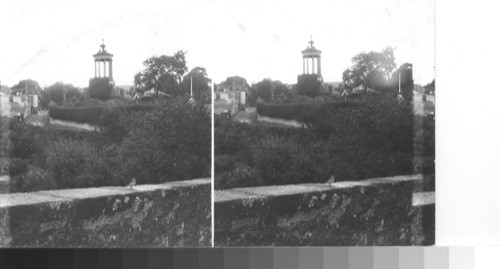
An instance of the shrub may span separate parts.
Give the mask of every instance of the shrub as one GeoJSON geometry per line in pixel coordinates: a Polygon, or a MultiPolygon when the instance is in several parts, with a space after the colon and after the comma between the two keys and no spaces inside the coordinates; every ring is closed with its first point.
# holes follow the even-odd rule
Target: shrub
{"type": "Polygon", "coordinates": [[[259,176],[257,170],[249,166],[240,163],[238,166],[231,170],[221,174],[221,175],[214,178],[214,189],[220,190],[225,189],[246,187],[259,186],[263,185],[263,181],[259,176]]]}
{"type": "Polygon", "coordinates": [[[118,173],[124,178],[136,178],[139,183],[154,183],[188,179],[209,176],[211,164],[211,117],[202,104],[189,105],[185,98],[168,101],[167,105],[156,110],[138,112],[129,117],[126,127],[127,133],[118,151],[117,161],[120,165],[118,173]]]}
{"type": "Polygon", "coordinates": [[[53,178],[49,173],[43,170],[35,170],[33,171],[29,171],[25,174],[22,175],[15,180],[15,184],[11,185],[11,192],[31,192],[36,191],[56,189],[58,188],[57,184],[53,178]]]}
{"type": "Polygon", "coordinates": [[[113,89],[113,86],[109,78],[94,78],[90,80],[88,91],[90,97],[98,99],[102,101],[106,101],[110,96],[113,89]]]}
{"type": "Polygon", "coordinates": [[[227,155],[216,155],[214,161],[214,166],[215,172],[221,172],[228,171],[234,168],[235,163],[237,159],[236,157],[227,155]]]}
{"type": "Polygon", "coordinates": [[[112,120],[117,120],[117,117],[109,119],[109,118],[102,119],[104,112],[108,110],[117,110],[120,112],[133,112],[145,110],[150,110],[155,108],[151,105],[122,105],[124,106],[119,106],[108,108],[101,106],[70,107],[60,107],[54,106],[50,107],[49,112],[49,117],[56,119],[81,123],[85,123],[93,125],[105,125],[112,120]]]}
{"type": "Polygon", "coordinates": [[[80,123],[85,123],[93,125],[100,125],[100,117],[105,107],[98,106],[94,107],[71,107],[73,108],[65,107],[61,107],[51,106],[49,109],[49,116],[54,119],[69,121],[80,123]]]}
{"type": "Polygon", "coordinates": [[[12,176],[20,174],[26,172],[28,169],[29,160],[17,158],[1,158],[0,161],[0,175],[7,174],[11,175],[12,176]]]}
{"type": "Polygon", "coordinates": [[[81,141],[62,139],[58,141],[50,143],[46,150],[47,158],[47,166],[54,176],[54,180],[59,188],[67,188],[90,187],[108,185],[116,185],[111,170],[111,165],[108,161],[103,150],[90,142],[86,140],[81,141]]]}
{"type": "Polygon", "coordinates": [[[297,86],[297,91],[300,95],[304,95],[310,97],[314,97],[318,94],[321,87],[322,82],[319,76],[315,74],[303,74],[298,77],[297,86]]]}
{"type": "Polygon", "coordinates": [[[264,116],[289,120],[296,120],[304,122],[309,122],[313,121],[317,114],[317,110],[321,109],[332,108],[342,108],[355,107],[361,105],[361,102],[349,101],[340,101],[336,102],[316,103],[284,103],[280,104],[264,103],[257,103],[257,113],[262,116],[264,116]]]}
{"type": "Polygon", "coordinates": [[[322,182],[326,181],[321,174],[321,169],[317,168],[321,165],[320,158],[315,158],[312,149],[293,139],[289,139],[280,137],[269,137],[263,139],[252,148],[252,158],[254,166],[258,169],[261,178],[265,185],[271,185],[294,184],[308,182],[322,182]]]}

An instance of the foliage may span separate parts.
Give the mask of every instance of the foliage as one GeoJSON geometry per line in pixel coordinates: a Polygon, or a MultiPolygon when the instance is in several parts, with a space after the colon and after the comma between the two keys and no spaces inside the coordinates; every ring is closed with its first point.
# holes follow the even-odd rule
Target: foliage
{"type": "Polygon", "coordinates": [[[160,109],[133,113],[131,117],[119,121],[128,132],[118,150],[116,158],[120,165],[117,172],[123,178],[136,178],[139,183],[154,183],[187,179],[208,176],[210,172],[211,154],[211,123],[210,116],[202,104],[189,105],[185,98],[169,100],[168,104],[160,109]]]}
{"type": "Polygon", "coordinates": [[[105,110],[109,109],[126,111],[131,112],[131,111],[150,110],[155,107],[151,105],[143,105],[135,104],[133,105],[125,105],[108,108],[101,106],[68,107],[60,107],[54,106],[50,107],[49,112],[49,116],[54,119],[69,121],[80,123],[85,123],[98,126],[107,124],[111,119],[102,119],[105,110]]]}
{"type": "Polygon", "coordinates": [[[47,167],[52,173],[59,188],[67,188],[90,187],[101,185],[112,185],[113,176],[110,170],[110,165],[105,160],[105,155],[103,149],[96,147],[91,141],[85,140],[81,141],[66,139],[60,139],[60,140],[50,143],[46,149],[47,161],[47,167]]]}
{"type": "Polygon", "coordinates": [[[190,93],[191,83],[191,77],[192,79],[193,95],[195,99],[201,101],[199,102],[205,103],[210,102],[211,98],[211,89],[210,87],[211,79],[209,78],[205,68],[201,67],[194,67],[188,74],[184,76],[182,83],[182,87],[185,93],[190,93]]]}
{"type": "Polygon", "coordinates": [[[320,90],[322,82],[319,76],[315,74],[303,74],[298,77],[297,86],[297,91],[300,95],[304,95],[309,97],[313,97],[317,96],[320,90]]]}
{"type": "Polygon", "coordinates": [[[435,79],[433,79],[432,82],[429,83],[424,86],[424,87],[426,91],[426,93],[434,92],[435,90],[435,79]]]}
{"type": "Polygon", "coordinates": [[[32,94],[39,94],[42,90],[42,89],[36,81],[31,79],[25,79],[27,80],[22,80],[11,88],[12,92],[13,93],[32,94]]]}
{"type": "MultiPolygon", "coordinates": [[[[284,128],[242,124],[222,121],[218,122],[215,131],[215,156],[224,155],[225,159],[241,161],[256,170],[257,176],[252,180],[262,180],[262,185],[275,184],[289,184],[313,182],[325,182],[333,177],[335,181],[358,180],[369,178],[414,173],[433,173],[434,141],[434,123],[431,117],[423,119],[423,134],[414,131],[415,119],[411,101],[406,99],[399,103],[393,96],[377,95],[360,102],[349,102],[326,104],[308,104],[307,115],[308,128],[284,128]],[[414,147],[415,135],[423,136],[423,150],[419,154],[414,147]],[[417,157],[424,156],[418,167],[414,165],[418,162],[417,157]]],[[[215,167],[219,181],[216,185],[222,188],[244,187],[254,183],[234,178],[225,180],[225,175],[237,176],[230,172],[236,169],[222,161],[217,161],[215,167]]],[[[262,104],[257,108],[277,109],[295,107],[282,105],[262,104]]],[[[290,116],[294,113],[282,112],[290,116]]]]}
{"type": "Polygon", "coordinates": [[[282,137],[270,136],[262,139],[252,147],[252,159],[254,167],[256,168],[265,185],[271,185],[294,184],[308,182],[320,182],[325,180],[321,175],[321,170],[316,166],[322,164],[314,158],[318,156],[314,154],[311,145],[304,144],[294,138],[288,138],[282,137]]]}
{"type": "Polygon", "coordinates": [[[54,119],[69,121],[80,123],[85,123],[93,125],[100,125],[100,117],[104,109],[105,108],[100,106],[96,107],[72,107],[74,108],[52,106],[49,110],[49,116],[54,119]]]}
{"type": "Polygon", "coordinates": [[[154,56],[144,61],[143,63],[145,67],[141,72],[137,73],[134,79],[135,89],[140,92],[144,92],[153,89],[157,97],[159,91],[175,96],[182,94],[181,82],[184,75],[187,71],[185,56],[185,52],[179,51],[172,56],[163,55],[159,56],[154,56]]]}
{"type": "Polygon", "coordinates": [[[8,174],[12,176],[20,174],[26,172],[28,168],[29,161],[25,159],[17,158],[0,158],[0,175],[8,174]]]}
{"type": "Polygon", "coordinates": [[[252,88],[255,92],[256,91],[258,97],[261,97],[265,102],[269,102],[271,100],[273,93],[273,87],[271,79],[265,79],[253,85],[252,88]]]}
{"type": "Polygon", "coordinates": [[[71,84],[65,84],[62,82],[57,82],[52,85],[45,88],[41,94],[42,96],[40,104],[43,107],[48,107],[49,102],[52,101],[56,103],[57,105],[61,105],[66,102],[67,99],[78,99],[82,97],[81,92],[71,84]]]}
{"type": "Polygon", "coordinates": [[[264,116],[288,120],[296,120],[308,123],[314,116],[310,113],[313,113],[315,108],[322,107],[343,107],[356,106],[361,104],[359,102],[351,101],[330,101],[332,102],[318,103],[307,102],[299,103],[287,103],[279,104],[265,103],[261,103],[257,104],[257,113],[262,116],[264,116]]]}
{"type": "Polygon", "coordinates": [[[113,90],[113,85],[111,82],[110,78],[104,77],[98,77],[90,80],[88,91],[90,99],[91,98],[95,98],[104,101],[108,100],[110,98],[112,90],[113,90]]]}
{"type": "Polygon", "coordinates": [[[391,72],[396,68],[394,53],[394,48],[388,47],[381,52],[372,51],[367,53],[363,52],[359,53],[352,58],[353,65],[343,72],[343,84],[352,89],[362,85],[365,91],[369,84],[381,80],[389,80],[391,72]]]}

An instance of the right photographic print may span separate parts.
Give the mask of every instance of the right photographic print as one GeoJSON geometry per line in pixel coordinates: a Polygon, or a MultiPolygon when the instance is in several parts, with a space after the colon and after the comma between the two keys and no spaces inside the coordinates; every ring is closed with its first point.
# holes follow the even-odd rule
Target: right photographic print
{"type": "Polygon", "coordinates": [[[435,0],[409,1],[390,0],[378,1],[239,1],[224,4],[225,23],[222,44],[226,51],[219,58],[213,89],[214,139],[214,246],[399,246],[434,245],[435,235],[435,0]]]}

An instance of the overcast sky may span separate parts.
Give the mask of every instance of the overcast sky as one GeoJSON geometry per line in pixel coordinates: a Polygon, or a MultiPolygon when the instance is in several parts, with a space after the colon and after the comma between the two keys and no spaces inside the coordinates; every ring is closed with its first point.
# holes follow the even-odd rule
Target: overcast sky
{"type": "Polygon", "coordinates": [[[178,50],[187,51],[186,58],[189,69],[198,66],[205,67],[210,77],[218,83],[229,76],[238,75],[245,77],[251,83],[270,78],[288,83],[295,83],[298,74],[302,72],[301,50],[306,48],[311,35],[317,48],[322,50],[322,72],[325,81],[340,81],[344,70],[351,65],[351,58],[357,53],[363,51],[379,51],[388,46],[395,47],[396,64],[414,63],[414,82],[424,84],[434,79],[434,0],[363,0],[319,1],[251,0],[205,0],[175,1],[167,0],[113,1],[95,0],[79,1],[57,0],[1,0],[0,29],[1,36],[0,65],[0,82],[12,86],[22,79],[31,78],[37,80],[42,87],[61,81],[81,87],[88,87],[88,81],[94,74],[93,54],[97,52],[103,38],[109,52],[114,54],[113,71],[116,85],[133,84],[133,76],[143,68],[142,62],[151,55],[171,54],[178,50]]]}

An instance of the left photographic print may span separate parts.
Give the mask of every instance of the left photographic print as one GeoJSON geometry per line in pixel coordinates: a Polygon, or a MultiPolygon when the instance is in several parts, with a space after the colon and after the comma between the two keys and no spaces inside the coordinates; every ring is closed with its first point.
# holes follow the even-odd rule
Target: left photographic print
{"type": "Polygon", "coordinates": [[[209,20],[214,7],[201,1],[174,2],[156,1],[127,2],[115,1],[9,1],[1,2],[0,28],[4,38],[0,58],[0,129],[0,247],[195,247],[212,245],[211,212],[212,83],[206,63],[210,63],[209,48],[200,40],[209,40],[208,32],[199,28],[210,27],[191,23],[193,18],[209,20]]]}

